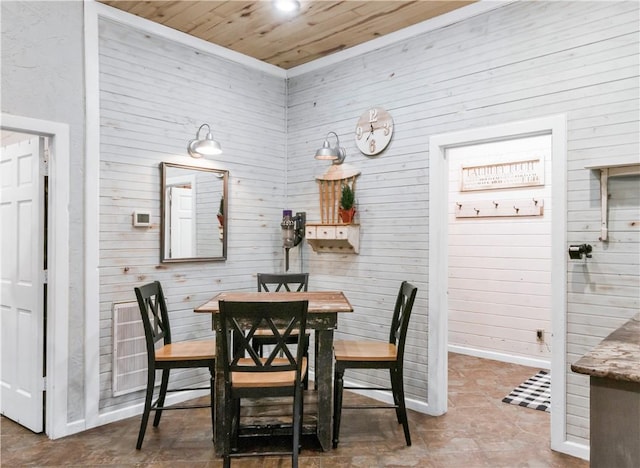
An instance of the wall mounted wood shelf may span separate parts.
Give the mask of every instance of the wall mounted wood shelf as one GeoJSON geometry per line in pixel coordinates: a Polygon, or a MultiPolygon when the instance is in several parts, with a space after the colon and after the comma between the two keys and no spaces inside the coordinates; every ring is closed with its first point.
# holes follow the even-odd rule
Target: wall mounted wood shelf
{"type": "Polygon", "coordinates": [[[600,241],[608,241],[608,179],[611,177],[621,176],[640,175],[640,162],[635,155],[628,158],[614,158],[607,160],[602,160],[593,164],[585,166],[586,169],[596,170],[600,170],[601,206],[601,232],[600,241]]]}
{"type": "Polygon", "coordinates": [[[316,224],[311,224],[307,223],[305,236],[309,245],[317,252],[350,253],[359,253],[359,232],[360,226],[353,224],[340,224],[332,223],[324,224],[320,223],[316,224]]]}

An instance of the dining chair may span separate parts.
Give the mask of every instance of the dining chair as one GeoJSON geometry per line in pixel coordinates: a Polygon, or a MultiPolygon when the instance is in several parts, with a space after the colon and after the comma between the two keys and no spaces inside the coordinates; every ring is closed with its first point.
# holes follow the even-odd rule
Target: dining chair
{"type": "Polygon", "coordinates": [[[229,467],[231,458],[238,457],[284,455],[290,454],[292,458],[292,467],[297,468],[303,415],[303,379],[307,371],[307,360],[303,355],[306,342],[306,329],[308,301],[262,302],[242,302],[220,300],[219,305],[221,329],[226,332],[220,333],[222,356],[219,356],[223,369],[225,393],[224,410],[225,415],[223,436],[227,438],[223,443],[224,466],[229,467]],[[238,450],[238,439],[241,431],[240,416],[241,398],[267,398],[269,397],[293,397],[292,406],[292,442],[291,451],[251,452],[242,452],[238,450]],[[257,330],[266,327],[272,331],[275,344],[267,356],[261,356],[255,351],[251,342],[257,330]],[[296,343],[292,343],[292,336],[299,337],[296,343]]]}
{"type": "Polygon", "coordinates": [[[403,425],[404,433],[407,445],[411,447],[411,441],[404,395],[403,374],[403,359],[408,325],[416,294],[418,288],[403,280],[399,290],[391,322],[391,328],[388,342],[335,340],[334,345],[334,356],[335,360],[334,383],[333,448],[338,448],[342,409],[395,408],[398,423],[403,425]],[[376,386],[366,387],[344,386],[344,374],[346,369],[389,369],[391,387],[376,386]],[[374,390],[391,392],[393,397],[394,405],[343,405],[343,389],[374,390]]]}
{"type": "Polygon", "coordinates": [[[212,430],[214,426],[214,385],[216,346],[215,339],[172,342],[167,306],[160,282],[156,281],[142,286],[134,288],[142,318],[145,335],[147,358],[147,381],[145,403],[136,448],[141,449],[149,417],[151,411],[155,411],[153,426],[158,427],[163,410],[169,410],[203,408],[211,408],[212,430]],[[208,368],[210,375],[210,385],[206,387],[179,387],[168,389],[170,370],[179,368],[208,368]],[[205,389],[210,390],[210,404],[174,405],[164,407],[167,392],[180,392],[205,389]],[[156,370],[162,370],[161,383],[158,396],[154,403],[153,398],[155,384],[156,370]],[[156,345],[161,340],[161,346],[156,345]]]}
{"type": "Polygon", "coordinates": [[[259,292],[263,291],[268,292],[294,292],[307,291],[308,289],[308,273],[286,273],[282,274],[262,273],[257,273],[257,288],[259,292]]]}
{"type": "MultiPolygon", "coordinates": [[[[257,273],[257,288],[258,292],[299,292],[308,290],[308,273],[286,273],[282,274],[264,273],[257,273]]],[[[257,331],[253,339],[253,347],[262,357],[264,346],[273,345],[274,339],[271,330],[265,329],[257,331]]],[[[291,343],[297,343],[298,337],[294,335],[290,337],[291,343]]],[[[304,385],[308,389],[308,374],[306,375],[304,385]]],[[[308,346],[305,350],[305,356],[308,360],[308,346]]],[[[309,341],[309,334],[307,334],[307,346],[309,341]]]]}

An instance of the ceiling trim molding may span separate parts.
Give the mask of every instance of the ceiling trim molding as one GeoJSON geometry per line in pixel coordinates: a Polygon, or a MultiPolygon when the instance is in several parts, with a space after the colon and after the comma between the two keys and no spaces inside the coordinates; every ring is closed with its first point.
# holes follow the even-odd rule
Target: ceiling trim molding
{"type": "Polygon", "coordinates": [[[287,70],[221,46],[203,40],[182,32],[93,0],[85,0],[85,4],[89,7],[84,11],[93,11],[98,18],[103,17],[182,44],[258,70],[280,78],[287,78],[299,76],[340,62],[417,36],[490,11],[521,0],[483,0],[417,24],[318,59],[312,61],[287,70]]]}
{"type": "Polygon", "coordinates": [[[203,40],[160,24],[117,9],[108,5],[97,2],[94,0],[86,0],[86,2],[92,6],[98,18],[103,17],[144,31],[200,50],[237,63],[248,66],[263,72],[282,78],[286,78],[287,74],[285,69],[267,63],[232,50],[203,40]]]}
{"type": "Polygon", "coordinates": [[[355,57],[414,37],[487,12],[521,0],[481,0],[477,2],[425,21],[352,47],[325,57],[320,58],[287,70],[287,78],[294,77],[332,65],[347,59],[355,57]]]}

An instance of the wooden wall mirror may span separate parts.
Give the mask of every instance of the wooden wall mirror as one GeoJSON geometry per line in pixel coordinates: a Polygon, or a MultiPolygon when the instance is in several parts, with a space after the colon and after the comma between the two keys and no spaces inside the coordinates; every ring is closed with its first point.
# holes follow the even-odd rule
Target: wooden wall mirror
{"type": "Polygon", "coordinates": [[[226,261],[227,241],[227,191],[228,171],[161,162],[162,197],[161,216],[161,262],[226,261]]]}

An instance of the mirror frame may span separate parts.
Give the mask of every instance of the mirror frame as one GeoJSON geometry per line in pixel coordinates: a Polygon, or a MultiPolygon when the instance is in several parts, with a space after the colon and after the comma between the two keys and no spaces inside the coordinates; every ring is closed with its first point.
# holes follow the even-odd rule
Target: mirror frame
{"type": "MultiPolygon", "coordinates": [[[[161,263],[201,262],[226,261],[227,257],[228,215],[228,179],[229,171],[197,166],[192,166],[174,163],[160,162],[161,176],[161,206],[160,259],[161,263]],[[212,172],[222,179],[223,185],[223,192],[222,190],[224,216],[222,226],[223,235],[222,244],[222,255],[218,257],[188,257],[172,258],[167,256],[166,247],[167,236],[166,231],[168,227],[166,218],[167,202],[165,195],[167,188],[167,170],[171,168],[183,169],[193,171],[212,172]]],[[[211,213],[214,216],[218,213],[211,213]]]]}

